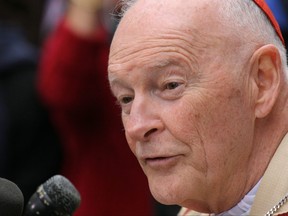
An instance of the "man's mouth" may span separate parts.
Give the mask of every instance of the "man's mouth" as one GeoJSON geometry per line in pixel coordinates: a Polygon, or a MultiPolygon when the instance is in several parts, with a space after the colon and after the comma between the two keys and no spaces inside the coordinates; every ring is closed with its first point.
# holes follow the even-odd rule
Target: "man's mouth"
{"type": "Polygon", "coordinates": [[[166,169],[176,165],[180,157],[181,156],[177,155],[176,156],[158,157],[146,158],[145,160],[145,164],[151,168],[154,169],[166,169]]]}

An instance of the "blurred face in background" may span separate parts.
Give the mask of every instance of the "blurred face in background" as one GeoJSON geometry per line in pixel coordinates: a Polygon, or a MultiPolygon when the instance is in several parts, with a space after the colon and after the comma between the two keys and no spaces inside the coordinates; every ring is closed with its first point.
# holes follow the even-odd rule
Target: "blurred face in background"
{"type": "Polygon", "coordinates": [[[111,48],[109,64],[109,78],[112,91],[122,108],[122,117],[128,144],[138,160],[148,179],[151,192],[156,199],[165,204],[176,204],[202,211],[219,211],[221,206],[234,205],[236,200],[243,194],[243,189],[249,174],[249,167],[248,163],[251,152],[252,135],[254,121],[253,108],[249,101],[249,96],[245,88],[247,83],[239,77],[240,69],[235,66],[233,59],[228,60],[226,50],[225,43],[219,39],[222,33],[214,22],[208,0],[190,1],[183,0],[175,1],[167,1],[163,0],[151,1],[140,0],[125,15],[116,32],[111,48]],[[235,199],[226,199],[233,194],[235,199]]]}

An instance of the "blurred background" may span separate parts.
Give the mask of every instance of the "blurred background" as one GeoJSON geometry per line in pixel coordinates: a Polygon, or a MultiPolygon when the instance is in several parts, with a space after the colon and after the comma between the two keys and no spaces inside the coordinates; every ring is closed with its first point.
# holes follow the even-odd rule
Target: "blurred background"
{"type": "Polygon", "coordinates": [[[286,47],[287,49],[288,37],[288,1],[286,0],[266,0],[267,3],[274,14],[276,19],[278,22],[280,26],[284,39],[286,42],[286,47]]]}
{"type": "MultiPolygon", "coordinates": [[[[61,174],[65,176],[76,186],[82,197],[82,202],[75,216],[136,216],[176,216],[180,206],[165,206],[158,203],[151,197],[145,176],[126,144],[120,117],[120,112],[110,92],[106,76],[107,65],[110,42],[117,24],[111,15],[116,4],[114,0],[0,0],[0,176],[16,183],[22,191],[26,203],[39,185],[55,174],[61,174]]],[[[278,20],[286,41],[288,36],[288,1],[276,0],[266,0],[278,20]]]]}

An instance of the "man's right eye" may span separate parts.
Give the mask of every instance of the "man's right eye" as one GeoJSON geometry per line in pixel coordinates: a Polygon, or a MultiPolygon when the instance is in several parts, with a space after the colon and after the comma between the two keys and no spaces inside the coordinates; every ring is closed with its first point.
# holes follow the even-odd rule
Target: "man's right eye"
{"type": "Polygon", "coordinates": [[[129,96],[123,96],[125,97],[121,97],[119,101],[120,103],[121,104],[125,104],[123,105],[130,103],[133,99],[133,97],[129,96]]]}

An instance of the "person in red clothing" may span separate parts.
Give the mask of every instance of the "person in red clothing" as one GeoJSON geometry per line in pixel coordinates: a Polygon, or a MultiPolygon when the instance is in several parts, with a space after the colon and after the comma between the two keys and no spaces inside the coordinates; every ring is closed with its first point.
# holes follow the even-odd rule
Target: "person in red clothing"
{"type": "Polygon", "coordinates": [[[48,37],[43,49],[42,57],[39,72],[38,87],[44,103],[50,110],[51,117],[60,135],[63,144],[64,158],[62,173],[74,184],[81,194],[81,204],[74,216],[146,216],[153,215],[152,209],[152,203],[145,177],[139,168],[136,160],[130,153],[125,140],[118,108],[110,91],[106,75],[110,38],[109,32],[101,22],[101,10],[103,5],[103,1],[78,1],[74,0],[69,3],[67,13],[54,32],[48,37]]]}

